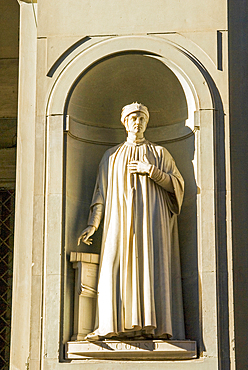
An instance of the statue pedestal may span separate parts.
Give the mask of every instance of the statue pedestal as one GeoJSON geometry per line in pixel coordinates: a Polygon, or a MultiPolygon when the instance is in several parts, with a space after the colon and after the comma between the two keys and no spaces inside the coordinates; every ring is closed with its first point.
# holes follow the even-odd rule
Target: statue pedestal
{"type": "Polygon", "coordinates": [[[118,340],[88,341],[84,340],[87,334],[94,330],[97,291],[99,255],[86,253],[71,252],[70,259],[75,270],[75,290],[74,313],[74,334],[71,339],[66,345],[66,359],[89,359],[150,360],[180,360],[193,359],[197,357],[196,341],[162,340],[118,340]]]}
{"type": "Polygon", "coordinates": [[[66,359],[96,359],[142,360],[188,360],[197,358],[197,350],[195,341],[159,340],[126,340],[124,341],[109,340],[99,341],[91,342],[87,341],[69,342],[66,345],[66,359]]]}
{"type": "Polygon", "coordinates": [[[90,253],[71,252],[70,256],[70,260],[73,264],[73,268],[75,269],[75,287],[74,310],[74,334],[70,340],[83,340],[87,334],[93,331],[94,327],[96,305],[97,289],[98,273],[99,259],[99,255],[90,253]]]}

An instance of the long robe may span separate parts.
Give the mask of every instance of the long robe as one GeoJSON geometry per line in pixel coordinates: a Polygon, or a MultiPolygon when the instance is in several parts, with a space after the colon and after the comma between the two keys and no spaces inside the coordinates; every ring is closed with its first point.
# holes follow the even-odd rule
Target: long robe
{"type": "MultiPolygon", "coordinates": [[[[138,144],[131,143],[127,141],[106,151],[99,166],[99,171],[91,206],[91,211],[95,205],[100,204],[104,205],[104,221],[99,273],[97,308],[95,331],[97,335],[107,337],[140,333],[152,334],[156,337],[166,337],[176,339],[184,339],[184,323],[181,282],[177,219],[182,204],[184,189],[184,181],[176,166],[172,157],[165,148],[145,140],[138,144]],[[153,166],[152,175],[130,174],[126,165],[132,160],[145,160],[145,156],[153,166]],[[164,183],[163,176],[165,172],[170,176],[175,193],[169,193],[163,187],[164,183]]],[[[98,221],[94,220],[88,223],[99,227],[100,217],[98,221]]]]}

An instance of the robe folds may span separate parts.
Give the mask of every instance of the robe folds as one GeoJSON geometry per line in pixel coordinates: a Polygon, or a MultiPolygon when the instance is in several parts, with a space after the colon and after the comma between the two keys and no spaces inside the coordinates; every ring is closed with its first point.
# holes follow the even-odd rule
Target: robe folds
{"type": "MultiPolygon", "coordinates": [[[[127,141],[106,151],[100,163],[95,189],[91,205],[91,211],[97,204],[101,204],[104,214],[104,220],[99,273],[97,307],[95,329],[94,333],[100,336],[109,337],[119,335],[132,335],[136,333],[151,334],[155,337],[161,337],[177,339],[184,339],[184,319],[182,298],[177,216],[180,212],[183,199],[184,187],[184,181],[176,166],[172,157],[164,147],[143,140],[138,144],[127,141]],[[130,174],[127,167],[128,163],[132,160],[138,160],[142,161],[147,160],[153,165],[150,175],[130,174]],[[163,176],[165,172],[169,175],[174,189],[174,193],[167,192],[163,187],[165,182],[163,176]]],[[[91,212],[88,224],[98,227],[102,216],[94,218],[91,212]]]]}

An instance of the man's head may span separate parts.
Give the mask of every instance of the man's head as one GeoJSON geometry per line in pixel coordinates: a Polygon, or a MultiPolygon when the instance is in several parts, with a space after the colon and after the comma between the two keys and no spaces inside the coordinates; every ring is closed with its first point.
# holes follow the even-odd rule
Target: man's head
{"type": "Polygon", "coordinates": [[[144,132],[148,123],[149,117],[149,113],[147,107],[142,104],[136,102],[129,105],[124,106],[121,113],[121,121],[125,127],[126,131],[136,133],[140,132],[144,132]]]}

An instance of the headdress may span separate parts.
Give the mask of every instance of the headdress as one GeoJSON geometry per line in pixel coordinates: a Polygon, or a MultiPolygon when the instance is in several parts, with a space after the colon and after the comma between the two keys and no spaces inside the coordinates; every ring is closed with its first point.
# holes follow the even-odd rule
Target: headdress
{"type": "Polygon", "coordinates": [[[126,117],[130,114],[138,111],[144,113],[147,117],[149,120],[149,112],[147,107],[140,103],[135,102],[135,103],[130,104],[123,107],[121,113],[121,121],[124,126],[124,122],[125,118],[126,117]]]}

